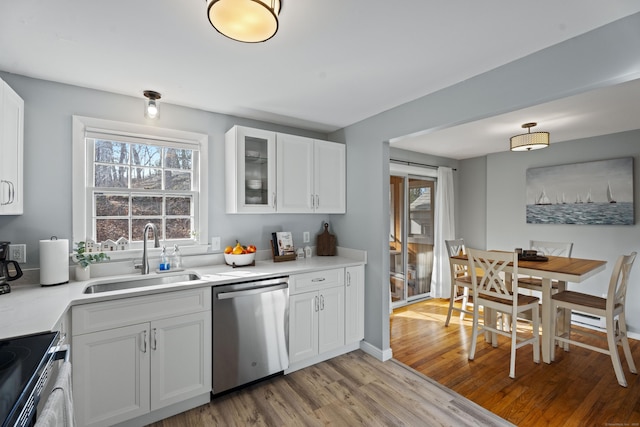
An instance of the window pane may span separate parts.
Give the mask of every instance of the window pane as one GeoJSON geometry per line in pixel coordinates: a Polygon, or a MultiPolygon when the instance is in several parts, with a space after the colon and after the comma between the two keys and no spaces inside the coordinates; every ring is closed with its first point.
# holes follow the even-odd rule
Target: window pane
{"type": "Polygon", "coordinates": [[[128,187],[128,167],[99,165],[96,164],[95,169],[95,187],[126,188],[128,187]]]}
{"type": "Polygon", "coordinates": [[[186,216],[191,215],[191,197],[166,197],[166,215],[177,216],[186,216]]]}
{"type": "MultiPolygon", "coordinates": [[[[132,219],[132,241],[142,241],[144,228],[147,223],[152,223],[156,225],[159,234],[158,239],[164,239],[162,229],[162,219],[132,219]]],[[[153,239],[153,229],[150,229],[148,236],[149,240],[153,239]]]]}
{"type": "Polygon", "coordinates": [[[192,169],[192,150],[182,149],[165,148],[165,168],[183,169],[188,170],[192,169]]]}
{"type": "Polygon", "coordinates": [[[132,164],[135,165],[153,167],[161,167],[161,148],[154,146],[142,144],[131,144],[132,160],[132,164]]]}
{"type": "Polygon", "coordinates": [[[162,215],[162,197],[158,196],[153,197],[141,196],[132,196],[132,216],[158,216],[162,215]]]}
{"type": "Polygon", "coordinates": [[[133,168],[132,173],[131,188],[158,189],[162,189],[161,174],[161,169],[141,168],[133,168]]]}
{"type": "Polygon", "coordinates": [[[119,142],[103,140],[96,140],[95,145],[95,161],[102,163],[129,164],[129,151],[128,144],[119,142]]]}
{"type": "Polygon", "coordinates": [[[185,172],[165,170],[165,189],[170,190],[180,190],[191,191],[191,172],[185,172]]]}
{"type": "Polygon", "coordinates": [[[96,216],[127,216],[129,213],[129,196],[95,194],[95,202],[96,216]]]}
{"type": "Polygon", "coordinates": [[[103,242],[108,239],[115,241],[121,237],[129,238],[129,219],[96,219],[96,242],[103,242]]]}
{"type": "Polygon", "coordinates": [[[191,237],[191,218],[172,218],[166,220],[167,230],[167,239],[187,239],[191,237]]]}

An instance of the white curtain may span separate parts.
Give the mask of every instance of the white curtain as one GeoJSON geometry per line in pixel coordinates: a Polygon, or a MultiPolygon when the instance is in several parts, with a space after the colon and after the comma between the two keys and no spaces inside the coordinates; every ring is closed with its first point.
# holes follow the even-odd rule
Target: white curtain
{"type": "Polygon", "coordinates": [[[449,297],[450,293],[450,274],[449,259],[444,241],[447,240],[455,239],[454,196],[453,169],[445,167],[439,167],[437,173],[437,182],[434,223],[435,228],[434,237],[434,263],[431,282],[431,296],[437,298],[449,297]]]}

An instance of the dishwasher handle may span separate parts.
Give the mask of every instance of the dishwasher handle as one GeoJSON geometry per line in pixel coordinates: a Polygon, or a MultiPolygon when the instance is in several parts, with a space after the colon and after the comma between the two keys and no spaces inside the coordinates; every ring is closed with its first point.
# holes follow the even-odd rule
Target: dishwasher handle
{"type": "Polygon", "coordinates": [[[217,298],[220,300],[230,299],[240,297],[253,295],[280,290],[288,288],[288,283],[279,283],[281,284],[272,285],[257,287],[245,290],[225,292],[218,293],[217,298]]]}

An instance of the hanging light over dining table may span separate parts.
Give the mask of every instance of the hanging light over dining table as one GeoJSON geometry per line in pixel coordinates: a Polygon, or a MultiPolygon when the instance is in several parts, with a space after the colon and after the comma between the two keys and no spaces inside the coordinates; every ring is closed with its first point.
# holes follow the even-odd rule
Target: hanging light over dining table
{"type": "Polygon", "coordinates": [[[279,25],[278,18],[281,7],[281,0],[207,0],[207,7],[208,18],[212,26],[223,35],[237,41],[249,43],[256,43],[265,41],[273,37],[277,31],[279,25]]]}
{"type": "Polygon", "coordinates": [[[531,128],[538,124],[534,122],[522,124],[522,128],[528,129],[528,133],[520,134],[510,138],[510,151],[529,151],[544,148],[549,146],[549,132],[531,132],[531,128]]]}

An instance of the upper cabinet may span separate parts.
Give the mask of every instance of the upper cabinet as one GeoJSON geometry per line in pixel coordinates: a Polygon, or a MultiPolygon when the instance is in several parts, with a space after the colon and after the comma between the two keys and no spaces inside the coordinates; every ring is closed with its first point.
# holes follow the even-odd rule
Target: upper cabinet
{"type": "Polygon", "coordinates": [[[275,212],[276,206],[276,157],[276,133],[268,131],[237,126],[235,126],[225,134],[226,201],[226,213],[268,213],[275,212]]]}
{"type": "Polygon", "coordinates": [[[24,102],[4,81],[0,79],[0,206],[0,215],[18,215],[23,213],[23,136],[24,102]]]}
{"type": "Polygon", "coordinates": [[[346,145],[303,137],[236,126],[226,133],[226,183],[227,213],[346,213],[346,145]],[[263,147],[273,147],[274,159],[273,154],[262,160],[262,176],[270,176],[268,171],[274,170],[275,178],[256,178],[250,164],[251,158],[246,156],[247,144],[256,142],[261,141],[263,147]],[[248,187],[261,187],[262,191],[259,195],[248,187]]]}

